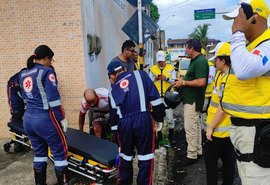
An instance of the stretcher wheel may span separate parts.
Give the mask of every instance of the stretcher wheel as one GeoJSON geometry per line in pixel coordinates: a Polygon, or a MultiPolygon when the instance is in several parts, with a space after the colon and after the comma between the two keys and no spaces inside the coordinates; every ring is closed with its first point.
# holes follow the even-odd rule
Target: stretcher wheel
{"type": "Polygon", "coordinates": [[[17,153],[23,151],[23,145],[17,142],[15,142],[14,147],[14,152],[17,153]]]}
{"type": "Polygon", "coordinates": [[[12,146],[8,143],[4,144],[3,147],[5,152],[9,152],[11,147],[12,146]]]}

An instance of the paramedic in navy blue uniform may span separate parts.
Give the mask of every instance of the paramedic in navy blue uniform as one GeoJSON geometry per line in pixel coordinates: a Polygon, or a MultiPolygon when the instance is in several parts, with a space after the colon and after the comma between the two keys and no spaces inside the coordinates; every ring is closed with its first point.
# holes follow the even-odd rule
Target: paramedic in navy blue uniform
{"type": "Polygon", "coordinates": [[[112,86],[110,94],[109,92],[110,108],[110,115],[113,125],[116,119],[118,123],[118,136],[120,148],[118,171],[118,176],[117,185],[127,185],[132,183],[133,175],[133,168],[132,164],[134,149],[136,145],[138,156],[139,170],[137,178],[137,185],[152,185],[152,177],[154,161],[154,151],[155,147],[154,140],[154,122],[151,116],[158,122],[162,122],[165,115],[165,107],[160,98],[160,96],[154,84],[145,71],[126,72],[123,65],[118,61],[114,61],[109,64],[107,68],[108,73],[112,86]],[[152,116],[149,109],[151,103],[153,111],[152,116]],[[115,117],[119,117],[118,121],[115,117]]]}
{"type": "Polygon", "coordinates": [[[55,164],[55,170],[58,182],[59,185],[64,185],[66,180],[67,160],[67,145],[64,133],[63,131],[66,131],[68,123],[65,117],[64,111],[61,105],[61,99],[57,87],[57,80],[55,71],[51,66],[54,54],[52,50],[47,45],[40,45],[35,51],[33,55],[28,58],[27,65],[27,69],[20,74],[20,85],[22,88],[22,93],[23,97],[26,101],[26,110],[24,116],[24,128],[26,133],[31,141],[34,152],[34,162],[35,180],[36,184],[41,185],[46,184],[46,171],[48,155],[48,146],[49,146],[53,155],[55,164]]]}

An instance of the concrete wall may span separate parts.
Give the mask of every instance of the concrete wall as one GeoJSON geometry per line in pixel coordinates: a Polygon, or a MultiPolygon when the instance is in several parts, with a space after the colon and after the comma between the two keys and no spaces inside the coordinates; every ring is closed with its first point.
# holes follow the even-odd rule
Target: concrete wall
{"type": "Polygon", "coordinates": [[[120,53],[122,42],[127,39],[121,28],[135,10],[124,0],[20,0],[0,0],[0,67],[0,110],[1,114],[0,119],[0,137],[7,137],[7,128],[6,124],[10,117],[6,92],[6,83],[10,76],[25,66],[27,58],[32,55],[36,47],[41,44],[45,44],[52,48],[55,54],[54,58],[55,60],[54,66],[56,71],[59,83],[59,89],[62,99],[64,108],[71,127],[78,127],[78,117],[81,97],[85,88],[90,87],[108,86],[108,82],[106,72],[106,66],[110,59],[120,53]],[[88,56],[87,33],[95,34],[102,38],[102,49],[99,55],[88,56]]]}
{"type": "Polygon", "coordinates": [[[121,53],[121,47],[123,42],[129,38],[126,35],[121,29],[122,27],[132,15],[134,13],[134,9],[129,5],[127,1],[123,0],[81,0],[81,4],[83,28],[83,36],[84,54],[86,70],[87,87],[94,87],[94,88],[102,86],[108,88],[109,86],[109,82],[106,70],[106,66],[111,60],[113,58],[121,53]],[[87,40],[87,34],[95,35],[101,38],[102,48],[100,54],[96,55],[96,54],[89,55],[88,52],[89,47],[87,40]]]}

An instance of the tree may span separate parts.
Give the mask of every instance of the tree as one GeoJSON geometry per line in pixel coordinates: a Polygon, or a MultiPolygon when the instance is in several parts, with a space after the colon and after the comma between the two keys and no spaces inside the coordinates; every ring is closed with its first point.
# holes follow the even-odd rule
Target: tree
{"type": "Polygon", "coordinates": [[[193,39],[197,39],[201,42],[202,46],[202,48],[204,48],[205,50],[207,43],[208,45],[208,39],[207,35],[208,27],[211,25],[209,24],[203,24],[202,26],[200,25],[196,27],[193,33],[189,34],[189,38],[193,39]]]}
{"type": "Polygon", "coordinates": [[[158,11],[158,8],[155,4],[151,3],[150,3],[149,7],[150,13],[150,17],[151,17],[153,21],[157,23],[159,19],[160,15],[158,11]]]}

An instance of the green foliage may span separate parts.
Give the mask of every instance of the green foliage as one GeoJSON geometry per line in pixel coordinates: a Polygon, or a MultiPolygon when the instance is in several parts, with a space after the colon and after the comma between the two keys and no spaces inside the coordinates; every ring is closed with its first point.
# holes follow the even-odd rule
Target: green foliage
{"type": "Polygon", "coordinates": [[[157,23],[159,19],[160,15],[158,11],[158,8],[155,4],[151,3],[150,3],[149,7],[150,13],[150,17],[151,17],[153,21],[157,23]]]}
{"type": "Polygon", "coordinates": [[[209,24],[203,24],[202,26],[200,25],[196,27],[193,33],[189,34],[189,38],[193,39],[197,39],[200,40],[201,44],[202,44],[202,48],[206,48],[206,46],[208,42],[207,32],[208,30],[209,24]]]}

